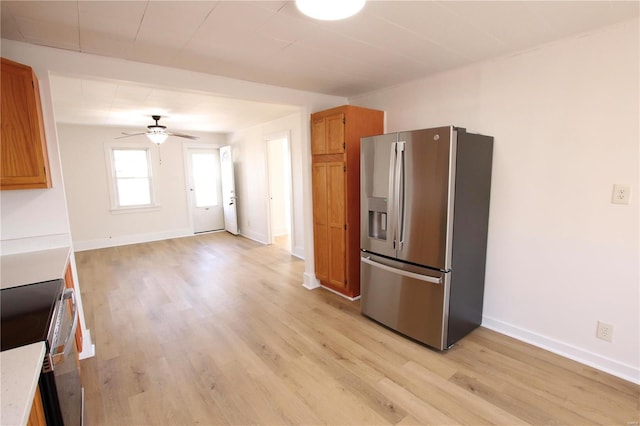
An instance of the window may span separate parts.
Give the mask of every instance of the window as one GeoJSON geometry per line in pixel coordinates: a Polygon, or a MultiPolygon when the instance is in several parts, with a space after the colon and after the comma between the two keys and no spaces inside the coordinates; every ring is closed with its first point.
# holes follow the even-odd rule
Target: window
{"type": "Polygon", "coordinates": [[[151,204],[151,177],[147,150],[131,149],[113,149],[113,159],[116,183],[117,201],[118,207],[143,206],[151,204]]]}
{"type": "Polygon", "coordinates": [[[111,177],[111,210],[155,207],[151,161],[151,155],[149,147],[125,147],[109,145],[107,149],[109,160],[108,165],[111,177]]]}
{"type": "Polygon", "coordinates": [[[218,161],[215,155],[210,153],[191,153],[193,181],[196,207],[209,207],[218,205],[217,188],[218,161]]]}

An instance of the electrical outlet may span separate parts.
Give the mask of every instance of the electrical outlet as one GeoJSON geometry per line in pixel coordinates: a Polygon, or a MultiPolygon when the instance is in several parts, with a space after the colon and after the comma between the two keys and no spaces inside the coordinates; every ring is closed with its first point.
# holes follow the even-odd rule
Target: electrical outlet
{"type": "Polygon", "coordinates": [[[631,189],[630,185],[620,184],[614,184],[612,199],[612,204],[629,204],[631,193],[631,189]]]}
{"type": "Polygon", "coordinates": [[[597,326],[597,330],[596,337],[603,340],[610,342],[612,342],[613,326],[613,325],[605,323],[598,321],[597,326]]]}

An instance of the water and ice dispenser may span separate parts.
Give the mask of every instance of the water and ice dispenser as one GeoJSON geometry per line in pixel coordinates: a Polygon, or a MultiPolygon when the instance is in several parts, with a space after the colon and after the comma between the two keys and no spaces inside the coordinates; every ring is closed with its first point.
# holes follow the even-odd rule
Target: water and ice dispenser
{"type": "Polygon", "coordinates": [[[372,197],[368,197],[368,220],[369,228],[368,233],[369,237],[383,240],[387,240],[387,198],[372,197]]]}

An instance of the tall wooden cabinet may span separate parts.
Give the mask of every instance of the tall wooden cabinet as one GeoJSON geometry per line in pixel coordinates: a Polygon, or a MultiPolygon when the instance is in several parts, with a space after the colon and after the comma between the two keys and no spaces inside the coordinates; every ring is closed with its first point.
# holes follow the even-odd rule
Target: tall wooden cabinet
{"type": "Polygon", "coordinates": [[[44,129],[38,81],[32,69],[28,66],[2,58],[0,72],[1,87],[0,94],[1,103],[0,108],[0,155],[1,159],[0,176],[0,189],[24,189],[51,188],[51,182],[47,148],[44,129]]]}
{"type": "Polygon", "coordinates": [[[313,219],[315,276],[326,287],[352,298],[360,296],[360,138],[383,133],[384,112],[348,105],[311,114],[312,189],[313,193],[313,219]]]}

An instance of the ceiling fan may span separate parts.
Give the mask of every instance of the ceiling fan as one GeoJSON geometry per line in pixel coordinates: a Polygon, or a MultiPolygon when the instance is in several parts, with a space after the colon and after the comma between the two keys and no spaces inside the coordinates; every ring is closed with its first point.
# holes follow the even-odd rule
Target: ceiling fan
{"type": "Polygon", "coordinates": [[[161,125],[157,122],[161,119],[161,115],[152,115],[151,117],[156,123],[148,126],[147,125],[148,131],[144,132],[134,133],[122,132],[123,136],[116,138],[117,139],[140,135],[146,135],[153,143],[160,144],[166,140],[168,136],[173,136],[195,140],[199,137],[180,133],[170,132],[166,132],[166,126],[161,125]]]}

